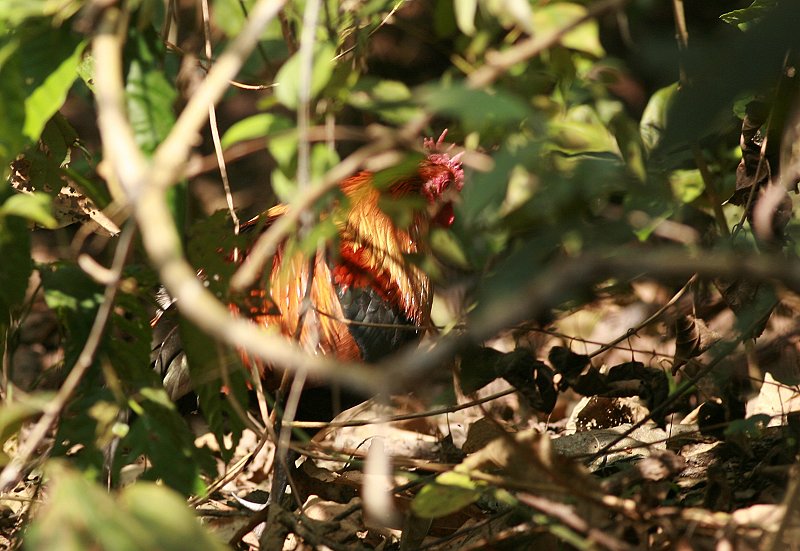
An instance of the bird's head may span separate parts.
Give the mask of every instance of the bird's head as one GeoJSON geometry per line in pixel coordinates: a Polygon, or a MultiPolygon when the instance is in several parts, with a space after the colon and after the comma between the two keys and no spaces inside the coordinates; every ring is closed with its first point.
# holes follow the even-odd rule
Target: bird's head
{"type": "Polygon", "coordinates": [[[448,152],[453,148],[453,144],[446,149],[442,148],[447,132],[446,128],[437,140],[430,138],[424,138],[424,147],[426,151],[426,157],[419,166],[419,175],[422,181],[420,192],[428,203],[428,211],[434,223],[444,227],[449,227],[454,222],[453,202],[464,185],[464,173],[461,162],[462,152],[452,156],[448,152]]]}

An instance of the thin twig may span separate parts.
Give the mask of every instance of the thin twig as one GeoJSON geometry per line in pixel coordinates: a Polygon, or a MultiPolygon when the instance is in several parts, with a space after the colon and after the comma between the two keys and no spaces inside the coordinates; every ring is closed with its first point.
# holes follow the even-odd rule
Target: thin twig
{"type": "MultiPolygon", "coordinates": [[[[370,37],[383,27],[394,15],[407,0],[397,0],[396,4],[392,8],[388,14],[384,17],[378,25],[369,32],[367,36],[370,37]]],[[[334,57],[334,61],[336,61],[355,50],[356,46],[355,45],[341,51],[341,52],[334,57]]]]}
{"type": "Polygon", "coordinates": [[[212,495],[238,476],[257,455],[270,439],[274,442],[278,440],[274,433],[271,426],[267,425],[265,432],[260,435],[258,442],[254,449],[239,460],[231,467],[219,478],[209,485],[205,494],[201,496],[197,496],[189,500],[188,504],[192,507],[196,507],[208,501],[212,495]]]}
{"type": "MultiPolygon", "coordinates": [[[[757,324],[764,320],[762,316],[752,323],[749,329],[736,338],[729,341],[720,342],[715,345],[718,349],[716,356],[705,365],[700,364],[694,360],[689,360],[700,366],[696,373],[683,382],[660,404],[651,410],[648,415],[625,431],[594,454],[592,459],[596,459],[605,455],[616,445],[651,420],[667,413],[669,409],[693,388],[702,379],[706,376],[740,344],[757,324]]],[[[765,311],[771,312],[775,304],[765,311]]]]}
{"type": "MultiPolygon", "coordinates": [[[[305,7],[298,54],[300,67],[298,93],[297,125],[298,129],[298,154],[297,175],[298,193],[303,196],[312,185],[310,166],[310,142],[308,132],[311,125],[311,89],[314,59],[315,38],[320,8],[320,0],[307,0],[305,7]]],[[[291,435],[291,427],[283,424],[284,419],[289,423],[294,420],[307,375],[305,369],[297,369],[294,374],[283,415],[278,415],[276,421],[279,438],[276,443],[274,465],[279,465],[292,489],[292,494],[299,508],[304,507],[293,480],[287,457],[291,435]]],[[[306,261],[307,271],[304,294],[293,339],[300,342],[304,332],[307,315],[311,309],[311,297],[316,269],[317,252],[306,261]]],[[[279,470],[274,468],[268,518],[273,520],[281,509],[281,499],[285,490],[279,470]]],[[[313,215],[307,208],[299,213],[300,226],[298,234],[301,239],[309,234],[313,225],[313,215]]],[[[318,330],[315,326],[309,328],[309,339],[313,341],[318,340],[318,330]]],[[[314,351],[317,344],[311,341],[309,348],[314,351]]],[[[278,412],[279,404],[275,404],[274,412],[278,412]]]]}
{"type": "MultiPolygon", "coordinates": [[[[216,110],[213,103],[208,106],[209,124],[214,148],[227,203],[228,210],[234,225],[234,235],[238,235],[240,228],[240,222],[235,209],[225,161],[223,154],[216,115],[216,110]]],[[[210,16],[208,0],[201,0],[204,33],[205,53],[207,60],[211,63],[212,55],[210,20],[210,16]]],[[[234,262],[239,260],[234,256],[234,262]]],[[[238,254],[238,249],[234,254],[238,254]]]]}
{"type": "Polygon", "coordinates": [[[642,329],[658,319],[671,307],[679,301],[681,297],[685,294],[697,278],[695,273],[684,285],[670,300],[650,316],[646,319],[627,331],[622,335],[605,344],[595,351],[588,355],[591,358],[596,357],[614,347],[621,342],[636,334],[642,329]]]}
{"type": "Polygon", "coordinates": [[[319,422],[310,422],[296,421],[290,424],[291,428],[309,428],[313,429],[322,428],[333,428],[365,426],[380,423],[388,423],[404,421],[441,415],[455,412],[492,401],[515,393],[518,390],[510,388],[487,396],[464,403],[421,412],[398,415],[377,419],[357,419],[345,421],[319,422]]]}
{"type": "Polygon", "coordinates": [[[609,11],[617,10],[626,4],[628,0],[602,0],[589,6],[584,15],[555,30],[537,35],[519,42],[512,47],[502,52],[490,51],[485,55],[486,64],[469,75],[468,83],[471,88],[481,89],[489,85],[515,65],[533,57],[556,44],[569,32],[609,11]]]}
{"type": "Polygon", "coordinates": [[[675,20],[676,32],[676,38],[680,55],[679,68],[680,82],[684,85],[688,84],[688,78],[685,70],[685,66],[683,59],[687,51],[689,42],[688,29],[686,23],[683,0],[673,0],[673,12],[675,20]]]}
{"type": "Polygon", "coordinates": [[[509,515],[513,511],[510,509],[505,511],[491,515],[484,519],[473,524],[460,528],[451,534],[441,537],[434,541],[425,544],[420,547],[418,551],[425,551],[433,549],[466,535],[481,530],[486,526],[499,520],[509,515]]]}
{"type": "Polygon", "coordinates": [[[523,503],[539,511],[563,524],[572,530],[585,535],[589,542],[593,541],[607,549],[615,551],[632,550],[631,546],[593,526],[583,518],[579,516],[572,506],[550,500],[545,497],[528,493],[521,493],[516,496],[523,503]]]}
{"type": "Polygon", "coordinates": [[[760,551],[776,551],[781,544],[785,543],[786,532],[790,525],[800,504],[800,470],[796,464],[790,468],[789,485],[783,500],[783,508],[781,520],[777,530],[774,532],[765,531],[767,532],[759,547],[760,551]]]}
{"type": "MultiPolygon", "coordinates": [[[[691,148],[694,159],[704,184],[705,193],[712,207],[720,233],[724,237],[730,237],[730,232],[722,206],[722,202],[717,192],[716,186],[700,147],[695,143],[691,148]]],[[[676,38],[680,55],[679,66],[680,84],[685,87],[689,85],[689,79],[686,72],[684,60],[689,46],[689,37],[684,8],[684,0],[673,0],[673,9],[676,31],[676,38]]]]}
{"type": "Polygon", "coordinates": [[[759,153],[759,157],[756,169],[748,195],[740,217],[732,232],[732,238],[735,238],[744,227],[744,223],[751,208],[755,197],[756,192],[759,187],[759,181],[762,175],[762,172],[767,164],[766,159],[766,153],[769,140],[768,139],[769,130],[774,112],[771,109],[765,126],[767,131],[762,132],[763,138],[759,153]]]}

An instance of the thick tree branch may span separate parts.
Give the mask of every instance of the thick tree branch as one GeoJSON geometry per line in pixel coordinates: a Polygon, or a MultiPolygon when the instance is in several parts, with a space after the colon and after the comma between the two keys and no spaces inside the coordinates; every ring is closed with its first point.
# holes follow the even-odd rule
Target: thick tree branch
{"type": "Polygon", "coordinates": [[[182,313],[204,331],[232,345],[240,347],[280,368],[289,369],[305,368],[312,376],[334,377],[351,387],[374,391],[376,380],[371,371],[361,364],[344,364],[304,353],[298,346],[273,332],[268,332],[244,319],[236,318],[205,288],[183,256],[179,235],[167,206],[166,188],[180,177],[180,170],[188,158],[193,141],[208,114],[208,105],[219,98],[254,46],[263,26],[275,15],[282,3],[271,0],[262,0],[254,7],[252,18],[246,29],[222,56],[192,99],[165,141],[159,148],[152,163],[148,163],[132,139],[133,133],[125,112],[121,65],[122,36],[119,31],[120,13],[114,8],[108,9],[93,47],[97,69],[98,119],[105,150],[112,170],[128,194],[140,229],[144,246],[165,287],[177,300],[182,313]]]}
{"type": "Polygon", "coordinates": [[[796,293],[800,293],[800,262],[777,255],[754,254],[744,255],[735,251],[718,252],[698,251],[692,253],[683,249],[646,251],[632,247],[605,253],[589,254],[553,262],[523,288],[505,298],[498,297],[490,304],[482,305],[468,322],[467,331],[446,335],[429,348],[405,351],[386,361],[375,370],[385,378],[384,384],[400,385],[412,383],[438,367],[459,350],[472,343],[479,343],[496,335],[498,331],[513,327],[524,321],[541,317],[571,298],[578,292],[610,278],[630,279],[639,278],[665,279],[697,277],[743,279],[779,284],[796,293]]]}

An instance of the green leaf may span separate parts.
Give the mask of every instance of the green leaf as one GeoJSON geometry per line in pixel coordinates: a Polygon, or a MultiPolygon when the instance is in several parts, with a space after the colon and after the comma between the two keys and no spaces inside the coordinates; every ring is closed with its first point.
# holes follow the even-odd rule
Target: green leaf
{"type": "Polygon", "coordinates": [[[80,9],[84,2],[83,0],[3,0],[0,4],[0,21],[7,21],[13,26],[17,26],[27,19],[54,16],[54,22],[58,24],[71,17],[80,9]]]}
{"type": "Polygon", "coordinates": [[[243,4],[247,4],[251,8],[253,1],[242,2],[239,0],[214,0],[211,13],[214,24],[224,32],[229,37],[236,37],[242,30],[246,21],[245,12],[243,9],[243,4]]]}
{"type": "Polygon", "coordinates": [[[360,79],[356,86],[350,90],[346,97],[347,103],[358,109],[369,111],[379,116],[385,121],[396,124],[404,124],[419,112],[412,102],[413,96],[410,90],[404,83],[391,80],[381,80],[367,76],[360,79]]]}
{"type": "Polygon", "coordinates": [[[532,13],[530,0],[482,0],[481,5],[488,13],[497,18],[504,27],[509,28],[516,25],[529,34],[533,34],[535,21],[532,13]]]}
{"type": "Polygon", "coordinates": [[[452,232],[444,230],[440,228],[435,228],[431,231],[430,240],[432,249],[440,256],[453,266],[466,270],[471,267],[463,246],[452,232]]]}
{"type": "Polygon", "coordinates": [[[41,192],[32,192],[34,193],[18,194],[11,197],[0,207],[0,215],[12,215],[21,217],[34,222],[46,228],[54,228],[58,225],[56,220],[52,214],[52,199],[48,194],[41,192]]]}
{"type": "MultiPolygon", "coordinates": [[[[186,355],[192,387],[198,396],[203,413],[218,441],[222,444],[225,434],[233,432],[234,448],[243,428],[242,421],[230,404],[229,399],[237,400],[241,404],[247,404],[246,379],[239,359],[234,352],[212,339],[187,320],[181,317],[178,323],[181,341],[186,355]],[[227,370],[227,397],[222,393],[226,384],[222,369],[227,370]]],[[[234,249],[246,251],[246,242],[253,234],[235,236],[227,212],[221,211],[193,225],[190,231],[187,251],[190,262],[204,273],[210,290],[220,299],[227,299],[230,278],[239,266],[231,260],[234,249]]],[[[233,450],[221,447],[223,453],[227,458],[233,450]]],[[[248,302],[243,307],[254,305],[248,302]]]]}
{"type": "Polygon", "coordinates": [[[2,216],[0,220],[0,257],[3,261],[3,269],[0,269],[0,332],[8,320],[9,313],[20,304],[24,299],[33,265],[30,255],[30,233],[25,220],[15,216],[2,216]]]}
{"type": "Polygon", "coordinates": [[[674,197],[684,203],[690,203],[703,195],[705,185],[699,170],[694,170],[676,170],[669,174],[669,182],[672,188],[674,197]]]}
{"type": "Polygon", "coordinates": [[[126,95],[129,117],[137,143],[145,153],[152,153],[168,134],[175,122],[173,105],[178,96],[175,87],[168,79],[161,62],[164,52],[153,47],[154,41],[145,34],[133,32],[127,48],[126,55],[130,59],[126,77],[126,95]]]}
{"type": "MultiPolygon", "coordinates": [[[[587,10],[585,6],[567,2],[559,2],[557,3],[544,3],[535,8],[533,14],[533,27],[536,33],[542,34],[557,33],[577,20],[586,16],[587,10]]],[[[601,57],[606,54],[600,42],[598,28],[596,20],[590,20],[567,33],[558,41],[564,47],[586,53],[596,57],[601,57]]]]}
{"type": "Polygon", "coordinates": [[[195,447],[193,434],[173,404],[166,399],[166,391],[159,387],[153,387],[150,391],[141,393],[141,399],[137,401],[137,408],[141,413],[131,424],[129,432],[119,446],[124,452],[115,465],[134,463],[141,454],[148,458],[150,466],[141,476],[146,480],[161,480],[167,485],[185,495],[199,494],[205,491],[203,475],[215,472],[215,463],[208,449],[195,447]],[[147,396],[156,397],[152,401],[147,396]]]}
{"type": "Polygon", "coordinates": [[[412,502],[411,508],[415,515],[422,518],[439,518],[458,511],[478,500],[483,492],[481,485],[470,478],[467,474],[450,471],[438,475],[434,482],[423,487],[412,502]]]}
{"type": "Polygon", "coordinates": [[[89,279],[84,272],[74,265],[63,263],[56,263],[40,268],[45,288],[45,300],[49,308],[55,310],[59,315],[83,312],[88,317],[83,320],[94,315],[96,309],[102,300],[101,287],[89,279]]]}
{"type": "Polygon", "coordinates": [[[751,25],[760,21],[763,17],[777,6],[778,0],[754,0],[750,6],[744,9],[734,10],[721,15],[720,19],[729,24],[735,26],[744,31],[751,25]]]}
{"type": "Polygon", "coordinates": [[[44,290],[44,296],[47,306],[56,312],[65,332],[64,348],[65,352],[65,365],[73,366],[84,345],[98,308],[103,299],[102,287],[93,281],[76,264],[62,263],[54,263],[39,268],[44,290]]]}
{"type": "Polygon", "coordinates": [[[291,202],[297,191],[297,183],[294,179],[287,177],[281,169],[277,169],[272,172],[272,177],[271,181],[272,189],[278,199],[282,202],[286,203],[291,202]]]}
{"type": "Polygon", "coordinates": [[[50,485],[49,496],[32,525],[26,539],[26,545],[32,549],[57,549],[65,551],[80,551],[86,549],[102,549],[108,551],[134,551],[146,549],[156,551],[175,551],[186,549],[189,541],[192,549],[204,551],[220,551],[228,548],[204,529],[179,495],[165,487],[150,483],[141,482],[127,488],[117,496],[108,493],[106,489],[89,481],[81,474],[58,462],[50,462],[46,470],[50,485]]]}
{"type": "Polygon", "coordinates": [[[375,102],[391,103],[404,102],[412,98],[412,94],[406,84],[400,81],[388,80],[380,80],[370,84],[370,93],[375,102]]]}
{"type": "Polygon", "coordinates": [[[654,151],[660,143],[667,124],[667,117],[675,95],[678,89],[678,82],[656,91],[651,97],[642,115],[640,126],[640,131],[643,143],[648,152],[654,151]]]}
{"type": "Polygon", "coordinates": [[[25,124],[25,101],[24,80],[21,65],[18,39],[6,37],[0,39],[0,99],[0,119],[2,123],[0,127],[0,178],[5,182],[9,169],[9,165],[26,145],[28,141],[22,131],[25,124]]]}
{"type": "Polygon", "coordinates": [[[20,44],[21,66],[25,79],[25,110],[26,118],[22,133],[32,141],[38,140],[46,123],[63,105],[69,91],[78,76],[77,70],[86,43],[66,28],[54,29],[48,25],[42,24],[20,33],[20,44]]]}
{"type": "Polygon", "coordinates": [[[78,75],[92,92],[94,92],[95,59],[91,52],[88,52],[83,55],[79,64],[78,63],[77,71],[78,75]]]}
{"type": "Polygon", "coordinates": [[[204,273],[209,290],[219,299],[226,299],[230,279],[238,267],[236,263],[231,261],[233,251],[238,248],[241,252],[246,250],[247,240],[253,234],[248,234],[236,236],[233,230],[233,224],[226,211],[219,211],[193,224],[189,231],[187,250],[187,255],[193,266],[204,273]]]}
{"type": "Polygon", "coordinates": [[[312,180],[317,180],[322,178],[324,174],[336,165],[340,160],[335,150],[331,148],[326,144],[319,143],[313,145],[311,149],[310,162],[311,176],[312,180]]]}
{"type": "Polygon", "coordinates": [[[530,109],[522,100],[515,96],[506,92],[491,92],[467,88],[462,82],[450,84],[439,84],[425,87],[421,90],[420,97],[423,105],[435,113],[452,117],[463,122],[466,127],[479,130],[499,125],[508,125],[517,124],[531,114],[530,109]]]}
{"type": "MultiPolygon", "coordinates": [[[[300,67],[300,52],[298,51],[280,69],[276,77],[276,84],[275,95],[282,104],[291,109],[297,108],[299,99],[301,66],[300,67]]],[[[310,89],[310,97],[313,98],[323,90],[330,80],[335,66],[335,47],[327,42],[321,42],[314,45],[312,75],[310,89]]]]}
{"type": "Polygon", "coordinates": [[[147,301],[152,299],[146,290],[148,284],[141,273],[134,273],[132,277],[126,269],[125,277],[138,283],[134,288],[142,289],[139,293],[119,292],[116,299],[116,307],[101,348],[102,352],[123,382],[134,387],[154,385],[159,381],[150,367],[150,356],[152,336],[152,329],[150,324],[151,314],[147,301]]]}
{"type": "Polygon", "coordinates": [[[493,156],[493,169],[487,172],[475,172],[461,192],[462,202],[461,209],[468,220],[478,220],[493,216],[500,208],[506,197],[508,183],[516,166],[537,163],[542,157],[542,149],[539,143],[535,142],[521,141],[518,136],[510,135],[507,140],[493,156]]]}
{"type": "Polygon", "coordinates": [[[579,106],[570,110],[563,120],[556,120],[551,123],[550,132],[557,148],[567,153],[608,152],[615,155],[619,154],[617,142],[606,126],[599,119],[595,111],[587,106],[579,106]]]}
{"type": "Polygon", "coordinates": [[[765,429],[769,424],[771,420],[770,415],[762,413],[752,415],[745,419],[736,419],[729,422],[724,431],[725,436],[740,435],[747,436],[751,438],[756,438],[762,435],[765,429]]]}
{"type": "Polygon", "coordinates": [[[154,484],[140,483],[125,489],[120,496],[120,504],[147,529],[151,531],[160,549],[175,550],[186,549],[187,542],[191,542],[192,549],[215,551],[229,549],[203,528],[182,497],[176,493],[154,484]]]}
{"type": "Polygon", "coordinates": [[[285,117],[271,113],[259,113],[259,114],[247,117],[235,123],[222,135],[221,144],[224,150],[237,143],[252,139],[273,136],[278,133],[282,133],[295,127],[294,123],[285,117]]]}
{"type": "Polygon", "coordinates": [[[296,131],[287,131],[276,135],[268,142],[268,150],[284,174],[288,174],[293,171],[298,145],[298,137],[296,131]]]}
{"type": "Polygon", "coordinates": [[[390,166],[373,174],[372,185],[379,190],[388,190],[394,184],[401,180],[409,178],[418,172],[420,163],[423,159],[422,155],[417,153],[412,153],[390,166]]]}
{"type": "Polygon", "coordinates": [[[68,91],[77,77],[77,68],[85,43],[67,28],[55,28],[47,22],[38,22],[25,25],[0,39],[0,119],[3,123],[0,127],[0,165],[5,176],[9,164],[25,146],[39,139],[48,120],[62,107],[68,91]]]}
{"type": "Polygon", "coordinates": [[[231,458],[244,428],[244,421],[238,412],[234,410],[229,400],[236,400],[244,411],[247,407],[248,401],[245,375],[240,361],[230,349],[210,338],[185,318],[181,318],[179,325],[180,334],[188,362],[192,387],[198,396],[200,408],[219,444],[221,454],[227,461],[231,458]],[[225,441],[232,443],[226,448],[225,441]]]}

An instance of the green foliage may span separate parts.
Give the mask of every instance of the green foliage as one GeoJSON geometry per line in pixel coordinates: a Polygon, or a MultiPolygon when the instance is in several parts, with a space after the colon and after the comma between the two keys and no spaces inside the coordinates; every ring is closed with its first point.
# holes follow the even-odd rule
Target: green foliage
{"type": "Polygon", "coordinates": [[[736,26],[741,30],[745,30],[753,24],[759,21],[778,5],[777,0],[754,0],[750,6],[744,9],[734,10],[721,15],[720,18],[727,23],[736,26]]]}
{"type": "MultiPolygon", "coordinates": [[[[23,302],[33,264],[30,254],[30,235],[25,220],[12,214],[0,215],[0,258],[3,258],[4,269],[0,270],[0,336],[4,336],[0,342],[0,352],[7,353],[5,336],[14,315],[18,313],[19,308],[23,302]]],[[[7,201],[0,208],[6,208],[7,201]]]]}
{"type": "Polygon", "coordinates": [[[276,159],[281,159],[285,161],[288,156],[277,153],[274,149],[274,139],[294,126],[288,118],[272,113],[259,113],[259,114],[248,117],[238,121],[225,132],[221,139],[221,145],[226,149],[240,142],[252,139],[265,137],[270,139],[271,150],[276,159]]]}
{"type": "Polygon", "coordinates": [[[423,91],[420,97],[424,106],[436,113],[449,117],[459,118],[464,125],[466,130],[478,131],[491,129],[495,131],[524,120],[529,114],[529,110],[523,101],[511,95],[502,93],[489,93],[485,91],[469,89],[461,83],[435,85],[423,91]]]}
{"type": "MultiPolygon", "coordinates": [[[[586,16],[587,12],[586,7],[576,3],[564,2],[546,4],[537,6],[533,13],[533,28],[540,33],[556,33],[576,21],[586,16]]],[[[593,21],[588,21],[565,34],[560,40],[562,46],[600,58],[605,53],[599,39],[597,23],[593,21]]]]}
{"type": "Polygon", "coordinates": [[[193,388],[198,396],[200,408],[219,445],[224,459],[229,460],[235,447],[225,447],[226,435],[230,435],[233,443],[238,442],[245,424],[240,413],[247,408],[248,401],[246,377],[240,361],[235,354],[220,343],[214,342],[187,320],[181,319],[179,329],[189,364],[193,388]],[[235,408],[232,402],[239,404],[239,409],[235,408]]]}
{"type": "Polygon", "coordinates": [[[164,66],[164,51],[154,35],[153,31],[142,33],[133,30],[128,42],[126,55],[128,62],[126,81],[126,90],[128,114],[137,142],[144,152],[152,153],[165,137],[174,124],[175,118],[173,108],[177,95],[174,85],[174,75],[169,74],[168,67],[164,66]]]}
{"type": "Polygon", "coordinates": [[[44,24],[33,26],[23,26],[18,33],[19,43],[18,47],[21,57],[22,71],[25,76],[25,124],[22,132],[29,140],[34,141],[38,139],[46,123],[60,108],[66,99],[67,93],[77,77],[77,67],[86,43],[64,27],[55,30],[44,24]]]}
{"type": "MultiPolygon", "coordinates": [[[[302,91],[301,86],[301,66],[300,51],[289,59],[281,68],[276,77],[276,83],[277,87],[275,91],[276,98],[285,106],[289,108],[296,108],[302,91]]],[[[305,93],[312,98],[316,97],[329,82],[333,73],[335,49],[333,45],[325,43],[316,43],[313,52],[313,64],[310,76],[309,90],[305,93]]]]}
{"type": "Polygon", "coordinates": [[[36,18],[41,18],[52,17],[54,23],[59,24],[73,16],[81,7],[84,1],[80,0],[9,0],[0,5],[0,21],[6,22],[12,25],[18,25],[29,20],[36,18]]]}
{"type": "MultiPolygon", "coordinates": [[[[375,187],[384,192],[400,179],[417,177],[423,138],[449,130],[447,140],[464,149],[465,186],[455,203],[454,227],[432,229],[430,246],[413,259],[444,287],[456,286],[455,314],[442,324],[474,341],[501,335],[517,341],[509,353],[478,346],[461,351],[459,390],[469,395],[502,378],[536,411],[552,411],[558,391],[570,387],[582,394],[617,396],[634,387],[663,399],[665,381],[641,382],[655,371],[635,361],[622,364],[614,377],[589,369],[592,359],[556,345],[545,364],[542,351],[521,346],[528,328],[545,329],[591,304],[634,301],[633,280],[658,280],[667,290],[708,252],[790,262],[800,230],[789,201],[785,223],[771,241],[755,230],[754,212],[724,201],[735,189],[741,197],[762,186],[748,171],[739,142],[743,118],[752,162],[768,167],[772,178],[795,165],[799,4],[766,0],[717,16],[707,32],[692,32],[688,47],[677,59],[673,22],[652,2],[620,3],[591,18],[596,2],[505,0],[439,0],[430,4],[379,0],[352,2],[322,1],[310,53],[299,48],[308,2],[288,2],[232,80],[263,85],[258,91],[230,86],[218,110],[227,127],[220,143],[231,159],[254,145],[267,153],[254,170],[231,164],[235,206],[241,208],[238,191],[253,179],[259,196],[295,203],[355,149],[392,134],[392,128],[420,122],[421,135],[396,134],[395,149],[347,166],[349,172],[393,165],[372,175],[375,187]],[[297,111],[307,99],[310,133],[304,137],[297,111]],[[668,36],[669,43],[641,39],[641,26],[668,36]],[[425,20],[404,20],[405,9],[422,9],[425,20]],[[756,123],[751,106],[756,99],[767,107],[756,123]],[[298,181],[298,165],[309,167],[308,182],[298,181]],[[746,220],[730,238],[725,230],[741,218],[746,220]],[[640,34],[614,28],[622,20],[640,34]]],[[[91,267],[85,254],[107,267],[118,242],[55,229],[47,261],[33,262],[30,227],[56,228],[61,187],[80,187],[94,203],[122,222],[134,205],[114,190],[115,174],[93,127],[96,58],[90,43],[104,14],[120,9],[125,110],[137,144],[149,158],[165,140],[202,75],[242,31],[256,1],[214,0],[208,38],[189,18],[168,13],[172,4],[149,0],[103,5],[75,0],[8,0],[0,3],[0,155],[4,181],[0,197],[0,338],[6,362],[14,360],[15,333],[37,296],[25,295],[36,267],[46,307],[56,314],[63,357],[57,379],[63,380],[79,362],[107,294],[106,271],[91,267]],[[206,37],[213,43],[212,60],[199,53],[206,37]]],[[[158,283],[139,244],[133,247],[86,374],[61,409],[47,472],[52,488],[30,531],[29,547],[136,549],[216,548],[220,545],[197,526],[180,496],[204,494],[216,472],[216,460],[229,461],[244,429],[249,387],[240,352],[215,341],[185,319],[178,328],[201,411],[220,447],[216,452],[200,446],[151,367],[153,295],[158,283]],[[138,469],[139,481],[119,493],[102,491],[94,482],[108,476],[116,488],[124,473],[138,469]]],[[[228,289],[239,259],[269,221],[246,227],[238,237],[226,212],[202,218],[182,236],[189,261],[218,300],[245,314],[270,303],[228,289]]],[[[788,274],[763,274],[759,281],[738,278],[729,269],[723,277],[705,273],[704,285],[714,288],[721,307],[735,314],[728,336],[707,350],[726,355],[741,341],[761,336],[780,295],[768,278],[795,284],[788,274]]],[[[421,518],[438,518],[500,493],[496,486],[458,470],[441,474],[415,496],[411,511],[421,518]]],[[[336,188],[308,207],[317,217],[286,239],[284,252],[314,254],[323,242],[336,251],[337,223],[350,204],[336,188]]],[[[6,464],[23,426],[42,412],[53,393],[33,388],[23,401],[12,399],[0,409],[0,463],[6,464]]],[[[383,194],[378,205],[399,227],[409,227],[426,199],[383,194]]],[[[201,188],[209,179],[210,139],[204,129],[187,169],[201,188]]],[[[172,182],[170,203],[181,231],[189,214],[186,182],[172,182]]],[[[751,435],[763,418],[733,423],[728,432],[751,435]]]]}
{"type": "Polygon", "coordinates": [[[467,474],[451,471],[437,476],[435,482],[424,486],[412,503],[412,511],[421,518],[437,518],[451,514],[477,501],[486,485],[472,480],[467,474]]]}
{"type": "Polygon", "coordinates": [[[381,119],[392,124],[401,124],[406,123],[418,112],[413,105],[413,95],[411,91],[404,83],[390,80],[381,80],[367,76],[361,78],[346,98],[348,104],[358,109],[373,113],[381,119]]]}
{"type": "MultiPolygon", "coordinates": [[[[191,381],[199,399],[200,407],[218,442],[223,444],[226,434],[233,434],[233,442],[237,442],[244,425],[241,415],[232,405],[233,400],[245,409],[248,401],[246,382],[247,378],[238,359],[233,351],[210,339],[188,320],[181,319],[179,323],[180,335],[189,363],[191,381]]],[[[237,297],[230,297],[228,291],[229,281],[239,264],[230,261],[235,254],[240,255],[246,250],[247,236],[235,236],[231,230],[231,222],[225,212],[221,211],[195,224],[190,231],[188,257],[206,277],[211,291],[221,299],[230,300],[237,297]]],[[[229,458],[233,450],[220,444],[224,457],[229,458]]]]}
{"type": "Polygon", "coordinates": [[[51,199],[49,195],[41,192],[35,192],[29,195],[18,195],[10,197],[0,207],[0,216],[17,216],[35,222],[44,227],[53,228],[57,223],[51,212],[51,199]]]}
{"type": "Polygon", "coordinates": [[[161,481],[185,495],[193,495],[202,494],[205,489],[204,477],[213,472],[215,465],[212,456],[207,448],[200,448],[195,445],[193,435],[162,387],[139,388],[140,396],[130,403],[131,409],[140,416],[131,423],[129,433],[118,443],[123,451],[114,469],[133,463],[140,456],[147,457],[151,464],[141,475],[144,480],[161,481]]]}
{"type": "MultiPolygon", "coordinates": [[[[86,44],[80,37],[65,27],[54,28],[44,20],[28,21],[0,38],[0,90],[4,106],[0,108],[5,123],[0,134],[0,160],[5,168],[24,145],[38,140],[47,122],[62,106],[69,90],[77,77],[77,68],[86,44]]],[[[13,11],[7,15],[13,20],[18,12],[13,11]]]]}
{"type": "MultiPolygon", "coordinates": [[[[120,292],[95,358],[95,367],[83,381],[81,397],[70,405],[65,415],[69,421],[60,424],[55,454],[69,456],[87,472],[99,476],[105,468],[104,450],[119,438],[118,447],[122,452],[113,466],[113,473],[116,477],[122,467],[133,462],[141,455],[148,457],[151,465],[142,476],[147,479],[163,481],[185,494],[196,493],[203,488],[199,473],[214,470],[207,451],[195,447],[192,434],[167,396],[154,372],[149,368],[151,332],[146,305],[140,292],[120,292]],[[134,412],[134,418],[124,413],[128,407],[134,412]],[[72,451],[75,446],[81,447],[79,452],[72,451]]],[[[40,267],[47,305],[58,314],[64,331],[65,366],[72,367],[81,354],[100,305],[103,301],[102,287],[94,283],[76,266],[67,263],[40,267]]],[[[130,273],[131,282],[146,284],[151,277],[148,273],[133,266],[130,273]]]]}
{"type": "Polygon", "coordinates": [[[99,306],[103,299],[102,288],[94,282],[74,264],[62,263],[47,265],[39,268],[44,290],[44,297],[48,307],[54,311],[59,318],[62,328],[67,338],[65,342],[65,363],[70,366],[75,363],[88,335],[99,306]]]}
{"type": "Polygon", "coordinates": [[[62,106],[69,90],[77,76],[77,67],[86,42],[67,29],[60,28],[54,29],[44,21],[35,21],[20,26],[0,37],[0,93],[4,99],[0,108],[0,115],[5,122],[0,130],[0,162],[2,162],[4,175],[8,173],[8,165],[24,146],[39,139],[46,123],[62,106]]]}
{"type": "MultiPolygon", "coordinates": [[[[43,396],[39,399],[33,399],[28,401],[6,404],[0,411],[0,446],[5,446],[9,439],[16,435],[26,421],[30,421],[42,412],[50,396],[45,397],[43,396]]],[[[0,466],[6,466],[10,458],[4,451],[0,451],[0,466]]]]}
{"type": "Polygon", "coordinates": [[[81,474],[60,463],[52,462],[47,471],[49,479],[53,481],[53,493],[31,529],[27,543],[30,548],[45,549],[81,550],[91,548],[119,551],[146,549],[167,551],[185,549],[188,541],[194,550],[223,550],[225,546],[202,529],[197,519],[186,509],[180,496],[167,488],[149,483],[141,483],[128,487],[115,496],[110,495],[100,486],[87,481],[81,474]]]}

